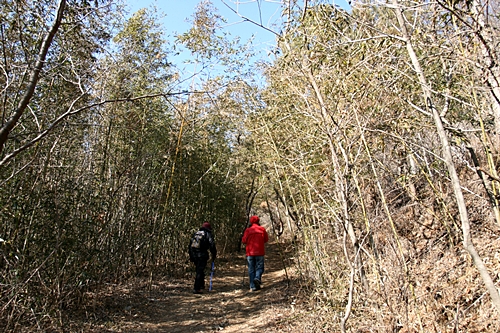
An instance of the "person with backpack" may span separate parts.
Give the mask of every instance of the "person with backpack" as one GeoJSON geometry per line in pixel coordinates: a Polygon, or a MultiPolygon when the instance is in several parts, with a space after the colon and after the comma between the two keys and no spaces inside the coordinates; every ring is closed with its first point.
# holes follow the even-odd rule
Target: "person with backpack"
{"type": "Polygon", "coordinates": [[[197,294],[201,294],[203,289],[205,289],[205,271],[209,257],[209,250],[211,254],[212,262],[214,262],[217,255],[217,251],[214,239],[212,233],[212,228],[210,222],[204,222],[198,231],[194,233],[191,239],[188,250],[190,259],[194,264],[196,268],[196,273],[193,293],[197,294]]]}
{"type": "Polygon", "coordinates": [[[252,225],[245,230],[242,239],[242,243],[246,245],[246,254],[248,265],[248,271],[251,291],[256,291],[261,289],[262,274],[264,273],[264,267],[265,245],[268,241],[268,234],[265,228],[259,225],[260,220],[258,216],[255,215],[250,217],[249,223],[252,225]]]}

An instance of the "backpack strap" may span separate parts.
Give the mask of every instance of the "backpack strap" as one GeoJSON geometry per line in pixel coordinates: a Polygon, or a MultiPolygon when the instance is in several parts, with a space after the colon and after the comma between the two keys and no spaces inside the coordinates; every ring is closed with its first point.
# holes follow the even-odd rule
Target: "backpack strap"
{"type": "Polygon", "coordinates": [[[192,249],[201,251],[206,250],[207,250],[209,246],[206,232],[204,230],[200,230],[196,232],[195,232],[191,240],[190,247],[192,249]]]}

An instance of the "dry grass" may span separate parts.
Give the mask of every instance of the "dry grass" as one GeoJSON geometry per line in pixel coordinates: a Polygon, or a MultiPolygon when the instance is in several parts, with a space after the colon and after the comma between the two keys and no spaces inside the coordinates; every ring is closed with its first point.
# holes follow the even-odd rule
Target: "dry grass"
{"type": "MultiPolygon", "coordinates": [[[[340,323],[345,311],[349,286],[348,270],[339,244],[333,241],[327,242],[325,233],[322,243],[312,247],[308,244],[283,242],[279,248],[276,243],[269,244],[264,279],[264,290],[259,293],[248,293],[248,283],[243,276],[246,268],[243,254],[234,254],[219,258],[213,291],[200,296],[192,295],[192,275],[190,266],[183,276],[169,277],[155,276],[153,281],[141,278],[118,284],[111,284],[85,295],[85,306],[77,310],[67,311],[44,322],[18,327],[14,332],[89,332],[93,333],[116,332],[289,332],[293,333],[322,332],[340,332],[340,323]],[[285,274],[282,258],[285,258],[287,269],[285,274]]],[[[500,332],[498,315],[470,258],[459,243],[454,245],[448,238],[436,232],[424,242],[415,243],[402,236],[400,241],[406,261],[403,265],[394,239],[379,236],[389,232],[380,228],[376,242],[380,249],[378,258],[365,256],[364,261],[368,288],[363,287],[359,274],[356,274],[352,312],[346,326],[348,332],[406,333],[415,332],[435,333],[442,332],[459,333],[500,332]]],[[[500,270],[500,239],[496,225],[486,224],[474,236],[477,248],[497,282],[500,270]]]]}

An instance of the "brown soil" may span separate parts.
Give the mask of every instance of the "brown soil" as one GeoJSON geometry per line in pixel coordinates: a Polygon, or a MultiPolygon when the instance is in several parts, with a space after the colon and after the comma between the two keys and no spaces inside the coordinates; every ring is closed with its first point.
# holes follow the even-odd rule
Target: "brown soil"
{"type": "MultiPolygon", "coordinates": [[[[263,289],[257,292],[250,292],[245,258],[243,254],[217,259],[212,291],[205,290],[203,294],[197,295],[192,293],[194,278],[156,281],[149,287],[147,281],[136,282],[128,287],[116,286],[110,289],[109,295],[100,301],[94,313],[89,316],[84,332],[108,332],[173,332],[262,332],[291,331],[290,326],[282,327],[293,316],[295,300],[288,280],[277,244],[268,244],[266,251],[265,272],[263,276],[263,289]]],[[[206,276],[206,286],[208,287],[209,274],[206,276]]]]}

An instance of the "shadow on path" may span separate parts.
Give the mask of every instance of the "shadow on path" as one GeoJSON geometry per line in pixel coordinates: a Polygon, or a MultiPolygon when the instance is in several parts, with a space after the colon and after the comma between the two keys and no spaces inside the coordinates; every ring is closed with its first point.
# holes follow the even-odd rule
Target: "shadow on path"
{"type": "MultiPolygon", "coordinates": [[[[274,243],[266,244],[265,272],[262,279],[263,287],[261,291],[255,292],[249,291],[249,286],[245,254],[236,254],[216,261],[216,269],[213,280],[213,291],[206,291],[200,295],[192,294],[192,287],[194,279],[188,280],[157,281],[149,292],[144,288],[131,291],[128,295],[122,292],[121,297],[113,294],[113,299],[108,300],[110,307],[117,307],[106,324],[101,326],[97,331],[94,327],[93,332],[118,332],[137,333],[148,332],[152,333],[163,332],[214,332],[218,331],[231,332],[276,332],[272,322],[280,319],[290,306],[288,283],[278,245],[274,243]]],[[[208,287],[209,274],[205,285],[208,287]]]]}

